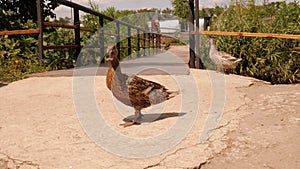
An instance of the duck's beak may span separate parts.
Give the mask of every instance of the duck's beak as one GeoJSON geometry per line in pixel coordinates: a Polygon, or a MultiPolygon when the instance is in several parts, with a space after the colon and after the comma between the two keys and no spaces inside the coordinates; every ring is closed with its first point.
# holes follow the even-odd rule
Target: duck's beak
{"type": "Polygon", "coordinates": [[[210,43],[212,39],[211,37],[208,37],[206,41],[208,42],[206,43],[210,43]]]}
{"type": "Polygon", "coordinates": [[[111,58],[107,58],[106,61],[111,62],[114,60],[111,58]]]}
{"type": "Polygon", "coordinates": [[[105,55],[106,61],[113,61],[113,57],[114,58],[112,54],[110,53],[108,53],[105,55]]]}
{"type": "Polygon", "coordinates": [[[109,61],[113,61],[115,56],[119,53],[118,52],[116,46],[111,46],[113,47],[108,47],[107,50],[106,57],[107,59],[105,60],[109,61]]]}

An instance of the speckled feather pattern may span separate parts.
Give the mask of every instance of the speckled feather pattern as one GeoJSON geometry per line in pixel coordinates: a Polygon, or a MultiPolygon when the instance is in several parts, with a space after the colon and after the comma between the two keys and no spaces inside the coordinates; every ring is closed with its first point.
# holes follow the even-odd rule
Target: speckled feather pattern
{"type": "Polygon", "coordinates": [[[136,76],[129,76],[122,73],[118,63],[113,62],[119,62],[117,58],[114,58],[109,69],[107,73],[106,82],[107,87],[111,90],[114,96],[123,103],[129,106],[131,106],[138,110],[151,106],[151,105],[161,103],[173,97],[175,93],[168,91],[164,86],[152,81],[144,79],[140,77],[136,76]]]}

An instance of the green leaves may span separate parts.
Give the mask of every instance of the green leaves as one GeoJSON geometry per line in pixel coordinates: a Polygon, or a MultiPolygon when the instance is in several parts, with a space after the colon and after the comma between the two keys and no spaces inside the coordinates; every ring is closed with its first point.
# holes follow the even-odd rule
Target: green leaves
{"type": "MultiPolygon", "coordinates": [[[[30,20],[36,21],[37,19],[37,9],[36,0],[1,0],[0,7],[0,30],[17,30],[21,28],[22,28],[23,24],[27,23],[29,19],[30,20]]],[[[53,11],[58,5],[58,4],[48,0],[41,0],[41,8],[43,11],[43,19],[49,16],[54,19],[55,13],[54,15],[53,11]]]]}
{"type": "MultiPolygon", "coordinates": [[[[48,70],[56,70],[60,69],[73,68],[75,65],[75,50],[69,49],[56,49],[52,50],[44,50],[44,54],[43,63],[44,67],[48,70]]],[[[67,29],[55,28],[55,31],[47,31],[50,33],[45,33],[44,36],[44,44],[45,46],[64,45],[71,45],[75,44],[74,35],[74,31],[69,29],[67,29]]]]}
{"type": "MultiPolygon", "coordinates": [[[[295,83],[300,82],[300,52],[299,48],[300,44],[299,40],[284,39],[266,38],[233,37],[216,37],[217,42],[216,42],[218,49],[225,51],[243,59],[243,60],[237,69],[237,73],[242,75],[255,77],[264,80],[268,81],[274,84],[283,83],[295,83]]],[[[229,7],[229,9],[219,16],[213,24],[212,29],[220,31],[252,32],[265,33],[279,33],[300,34],[300,5],[295,2],[290,3],[282,2],[276,2],[264,6],[242,5],[242,3],[238,3],[229,7]],[[265,23],[263,20],[264,17],[269,17],[271,13],[274,20],[270,23],[265,23]]]]}
{"type": "Polygon", "coordinates": [[[174,15],[180,18],[184,19],[188,19],[189,15],[189,5],[188,0],[171,0],[171,3],[174,8],[174,15]]]}
{"type": "Polygon", "coordinates": [[[37,40],[31,37],[27,38],[26,36],[22,36],[18,39],[11,38],[8,36],[0,36],[0,41],[1,45],[0,52],[0,80],[5,81],[9,81],[7,82],[18,80],[23,78],[26,74],[34,72],[41,70],[41,68],[38,63],[37,48],[37,40]]]}

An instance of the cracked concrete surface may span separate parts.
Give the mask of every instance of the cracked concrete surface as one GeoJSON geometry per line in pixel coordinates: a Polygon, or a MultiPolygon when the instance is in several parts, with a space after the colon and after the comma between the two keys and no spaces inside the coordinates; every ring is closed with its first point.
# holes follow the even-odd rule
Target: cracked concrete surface
{"type": "Polygon", "coordinates": [[[261,83],[255,83],[249,87],[243,87],[238,90],[245,93],[246,105],[235,113],[243,113],[238,119],[238,126],[235,130],[228,133],[228,138],[227,142],[228,148],[224,150],[213,158],[209,163],[202,167],[204,169],[213,169],[217,168],[228,169],[252,168],[281,169],[296,169],[300,168],[300,162],[299,158],[300,154],[300,148],[299,144],[300,140],[300,119],[300,85],[265,85],[261,83]]]}
{"type": "MultiPolygon", "coordinates": [[[[43,169],[62,168],[126,168],[172,169],[191,168],[199,168],[203,169],[220,168],[299,168],[299,141],[300,135],[299,128],[300,122],[299,99],[300,85],[286,85],[272,86],[252,78],[230,75],[225,75],[226,85],[226,99],[224,113],[219,125],[212,133],[207,141],[202,143],[199,142],[200,134],[208,114],[211,101],[211,82],[207,72],[202,70],[191,70],[191,74],[195,77],[200,96],[199,103],[199,113],[193,127],[184,139],[173,148],[159,155],[150,158],[132,159],[111,154],[93,142],[89,138],[81,127],[74,108],[72,90],[72,77],[34,77],[12,83],[0,88],[0,152],[5,155],[0,156],[0,169],[5,168],[4,160],[17,159],[21,161],[28,161],[36,167],[43,169]]],[[[114,108],[110,92],[105,88],[105,76],[97,76],[95,80],[96,101],[100,105],[107,124],[114,130],[129,137],[139,138],[152,137],[168,130],[176,121],[178,117],[169,117],[156,121],[127,128],[123,128],[119,126],[123,118],[114,108]]],[[[178,112],[177,104],[181,101],[179,96],[167,102],[166,112],[178,112]]],[[[170,78],[166,75],[144,76],[144,77],[163,84],[165,80],[170,78]]],[[[176,84],[170,80],[165,86],[172,89],[176,88],[176,84]]],[[[10,168],[18,168],[14,166],[10,168]]]]}

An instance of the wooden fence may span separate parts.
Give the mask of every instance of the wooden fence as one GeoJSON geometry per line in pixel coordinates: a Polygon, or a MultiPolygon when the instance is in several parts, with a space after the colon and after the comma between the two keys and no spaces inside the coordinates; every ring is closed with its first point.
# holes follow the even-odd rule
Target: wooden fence
{"type": "Polygon", "coordinates": [[[40,29],[31,29],[29,30],[16,30],[4,31],[0,31],[0,36],[9,35],[14,35],[29,34],[38,34],[40,31],[40,29]]]}
{"type": "MultiPolygon", "coordinates": [[[[200,31],[199,33],[203,35],[212,35],[229,36],[236,36],[253,37],[270,38],[275,38],[292,39],[300,39],[300,35],[286,34],[277,34],[271,33],[273,34],[267,33],[257,33],[239,32],[231,32],[213,31],[200,31]]],[[[196,33],[195,31],[194,33],[196,33]]]]}

